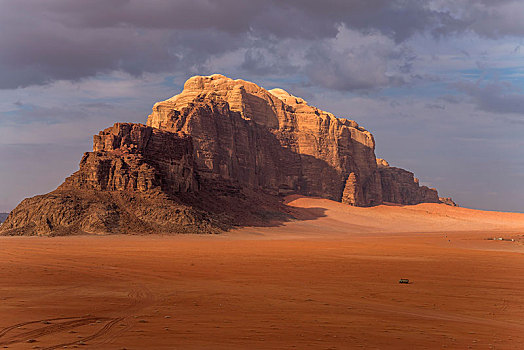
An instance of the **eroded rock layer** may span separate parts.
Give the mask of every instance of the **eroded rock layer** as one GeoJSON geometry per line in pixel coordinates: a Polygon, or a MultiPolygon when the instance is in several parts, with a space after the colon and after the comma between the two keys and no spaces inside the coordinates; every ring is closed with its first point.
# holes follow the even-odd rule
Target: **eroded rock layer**
{"type": "Polygon", "coordinates": [[[280,89],[266,90],[250,82],[230,79],[221,75],[197,76],[188,80],[180,94],[154,105],[152,114],[148,118],[147,125],[124,123],[116,124],[94,136],[93,152],[86,153],[80,163],[80,169],[52,193],[27,199],[18,206],[0,228],[0,232],[11,234],[42,234],[152,232],[216,232],[235,225],[266,224],[276,219],[283,220],[292,216],[292,211],[281,202],[281,195],[298,194],[327,198],[356,206],[370,206],[388,202],[400,204],[415,204],[423,202],[440,202],[437,191],[418,184],[412,172],[392,167],[385,161],[375,157],[373,135],[353,121],[335,117],[280,89]]]}

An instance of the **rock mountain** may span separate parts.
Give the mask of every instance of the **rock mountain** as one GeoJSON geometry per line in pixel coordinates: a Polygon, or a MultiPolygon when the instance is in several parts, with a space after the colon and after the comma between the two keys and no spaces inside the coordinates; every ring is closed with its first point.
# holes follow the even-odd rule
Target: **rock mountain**
{"type": "Polygon", "coordinates": [[[209,76],[194,76],[187,81],[181,93],[169,99],[155,104],[146,124],[118,123],[94,136],[93,152],[85,153],[80,163],[80,169],[53,192],[23,200],[0,228],[2,234],[39,234],[181,232],[219,232],[236,225],[265,225],[294,217],[293,209],[283,203],[282,196],[292,194],[322,197],[356,206],[373,206],[388,202],[406,205],[427,202],[441,203],[437,191],[420,185],[411,172],[390,166],[385,160],[377,159],[374,152],[375,144],[372,134],[352,120],[338,118],[281,89],[267,90],[253,83],[216,74],[209,76]]]}

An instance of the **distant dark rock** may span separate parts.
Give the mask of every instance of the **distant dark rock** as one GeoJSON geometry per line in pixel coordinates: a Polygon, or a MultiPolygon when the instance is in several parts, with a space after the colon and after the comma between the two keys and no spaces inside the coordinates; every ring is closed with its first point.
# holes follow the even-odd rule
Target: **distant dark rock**
{"type": "Polygon", "coordinates": [[[458,205],[453,201],[451,197],[439,197],[439,201],[444,204],[451,206],[457,207],[458,205]]]}

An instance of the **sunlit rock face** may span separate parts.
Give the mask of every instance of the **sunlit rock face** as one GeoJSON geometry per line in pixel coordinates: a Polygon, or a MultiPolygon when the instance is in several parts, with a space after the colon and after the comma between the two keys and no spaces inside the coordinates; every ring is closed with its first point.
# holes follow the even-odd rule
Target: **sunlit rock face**
{"type": "Polygon", "coordinates": [[[52,193],[24,200],[10,215],[0,229],[3,234],[48,234],[154,232],[216,232],[237,225],[264,224],[267,220],[293,216],[281,201],[282,195],[297,194],[322,197],[356,206],[372,206],[384,203],[411,204],[440,201],[436,190],[420,185],[411,172],[390,166],[386,161],[375,157],[373,136],[354,121],[335,117],[280,89],[267,90],[251,82],[231,79],[221,75],[191,77],[185,84],[181,93],[167,100],[156,103],[146,124],[118,123],[94,136],[93,151],[85,154],[81,160],[79,169],[52,193]]]}
{"type": "Polygon", "coordinates": [[[204,177],[227,179],[244,186],[263,189],[275,194],[297,193],[307,195],[318,196],[340,201],[344,192],[351,193],[354,198],[345,198],[347,203],[364,206],[382,203],[380,183],[375,157],[373,135],[353,121],[336,117],[332,114],[309,105],[303,99],[293,96],[281,89],[266,90],[252,83],[241,80],[233,80],[221,75],[195,76],[185,83],[182,93],[155,105],[146,125],[173,132],[182,132],[192,136],[193,141],[196,171],[204,177]],[[355,175],[353,181],[347,181],[351,172],[355,175]]]}

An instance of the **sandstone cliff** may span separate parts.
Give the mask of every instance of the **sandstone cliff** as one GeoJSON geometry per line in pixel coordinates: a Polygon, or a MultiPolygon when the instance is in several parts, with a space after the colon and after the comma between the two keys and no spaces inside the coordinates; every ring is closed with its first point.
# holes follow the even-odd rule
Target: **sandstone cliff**
{"type": "Polygon", "coordinates": [[[416,204],[423,202],[432,203],[440,203],[439,197],[436,189],[431,189],[426,186],[419,186],[419,180],[415,178],[413,173],[400,168],[392,167],[383,159],[377,159],[377,163],[381,181],[382,189],[382,197],[384,202],[392,203],[405,204],[409,205],[416,204]]]}
{"type": "Polygon", "coordinates": [[[329,113],[308,105],[305,101],[279,89],[268,91],[252,83],[241,80],[233,80],[220,75],[213,75],[209,77],[195,76],[186,82],[182,93],[155,105],[148,119],[148,126],[174,132],[183,132],[192,136],[197,173],[206,178],[217,178],[230,180],[244,187],[263,189],[274,194],[298,193],[307,195],[318,196],[340,201],[344,192],[359,194],[345,198],[346,203],[363,206],[375,205],[382,203],[380,181],[375,160],[373,135],[353,121],[339,118],[329,113]],[[347,181],[353,172],[354,181],[347,181]]]}
{"type": "Polygon", "coordinates": [[[356,206],[370,206],[388,202],[400,204],[415,204],[423,202],[440,202],[437,191],[418,184],[411,172],[389,166],[387,162],[375,157],[373,135],[353,121],[342,119],[309,105],[303,99],[293,96],[281,89],[266,90],[250,82],[230,79],[221,75],[199,76],[188,79],[181,94],[155,104],[146,125],[124,123],[116,124],[94,136],[93,152],[86,153],[80,163],[80,169],[52,193],[24,200],[10,215],[0,232],[11,234],[50,234],[124,232],[217,232],[235,225],[266,224],[272,220],[293,217],[293,211],[283,204],[279,196],[293,193],[327,198],[356,206]]]}

